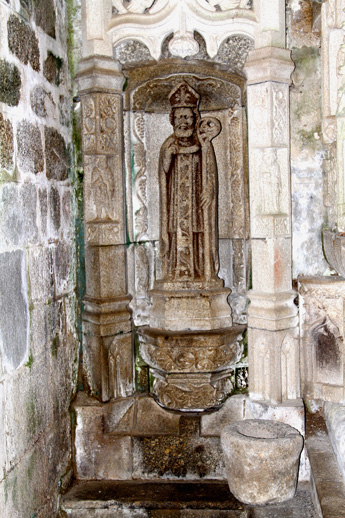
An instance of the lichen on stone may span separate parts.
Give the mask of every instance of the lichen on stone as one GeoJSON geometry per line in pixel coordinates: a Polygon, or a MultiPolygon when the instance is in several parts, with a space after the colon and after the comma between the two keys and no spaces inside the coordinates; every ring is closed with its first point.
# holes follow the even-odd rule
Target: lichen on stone
{"type": "Polygon", "coordinates": [[[0,59],[0,102],[5,103],[10,106],[18,106],[20,98],[21,78],[20,73],[17,67],[13,64],[11,64],[4,60],[0,59]]]}
{"type": "Polygon", "coordinates": [[[13,167],[13,130],[11,122],[5,119],[0,112],[0,166],[4,168],[9,169],[13,167]]]}
{"type": "Polygon", "coordinates": [[[8,29],[8,43],[10,51],[17,56],[20,61],[25,64],[30,63],[31,67],[36,71],[40,71],[40,55],[37,36],[33,30],[28,24],[20,20],[16,15],[11,15],[8,21],[7,27],[8,29]]]}
{"type": "Polygon", "coordinates": [[[62,83],[63,79],[62,73],[63,71],[63,61],[60,57],[56,56],[50,51],[48,51],[47,57],[44,63],[43,72],[45,77],[49,82],[58,86],[62,83]]]}

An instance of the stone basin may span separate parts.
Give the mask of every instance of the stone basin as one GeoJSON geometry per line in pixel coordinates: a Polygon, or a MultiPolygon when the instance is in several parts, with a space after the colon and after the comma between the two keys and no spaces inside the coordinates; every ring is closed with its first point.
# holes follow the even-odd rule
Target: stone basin
{"type": "Polygon", "coordinates": [[[244,420],[224,427],[221,436],[221,441],[226,469],[230,490],[238,500],[247,504],[260,505],[271,503],[279,503],[294,497],[297,485],[299,461],[303,446],[303,437],[296,429],[284,423],[265,420],[244,420]]]}

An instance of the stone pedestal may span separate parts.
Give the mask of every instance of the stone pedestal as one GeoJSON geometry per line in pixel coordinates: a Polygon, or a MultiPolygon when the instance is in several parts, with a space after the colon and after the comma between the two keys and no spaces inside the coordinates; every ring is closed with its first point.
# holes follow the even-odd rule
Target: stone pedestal
{"type": "Polygon", "coordinates": [[[231,366],[240,360],[243,349],[240,343],[245,326],[235,326],[235,327],[210,331],[170,331],[145,327],[139,332],[140,348],[141,357],[150,365],[154,379],[153,393],[161,405],[170,409],[194,411],[199,411],[220,406],[233,389],[230,377],[233,372],[231,366]]]}
{"type": "Polygon", "coordinates": [[[230,290],[222,286],[222,282],[219,278],[219,285],[208,289],[200,284],[194,283],[188,288],[181,289],[174,283],[171,287],[164,283],[155,282],[155,288],[150,292],[152,299],[152,309],[151,313],[150,324],[153,328],[157,328],[178,331],[187,329],[194,330],[209,330],[229,327],[233,324],[227,300],[230,290]]]}
{"type": "Polygon", "coordinates": [[[294,497],[297,485],[299,459],[303,446],[303,438],[297,430],[286,424],[267,420],[246,420],[224,427],[221,437],[221,441],[224,454],[226,470],[230,489],[234,496],[242,502],[254,505],[273,503],[279,503],[294,497]]]}

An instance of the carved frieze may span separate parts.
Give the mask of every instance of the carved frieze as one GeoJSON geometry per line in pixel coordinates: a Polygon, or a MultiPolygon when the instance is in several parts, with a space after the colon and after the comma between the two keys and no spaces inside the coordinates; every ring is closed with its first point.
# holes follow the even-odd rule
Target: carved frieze
{"type": "Polygon", "coordinates": [[[83,152],[86,154],[98,154],[112,155],[117,154],[121,151],[120,147],[121,143],[121,130],[122,114],[120,109],[121,103],[121,96],[114,94],[103,94],[95,94],[82,97],[82,126],[83,152]]]}
{"type": "Polygon", "coordinates": [[[201,99],[199,109],[202,111],[210,111],[216,109],[220,109],[233,108],[241,105],[241,91],[239,86],[222,80],[218,78],[202,77],[194,75],[179,74],[175,74],[167,77],[151,80],[138,87],[132,94],[132,102],[133,110],[137,111],[158,112],[169,113],[170,107],[168,97],[173,88],[183,81],[185,81],[200,94],[201,99]]]}
{"type": "Polygon", "coordinates": [[[141,344],[141,353],[144,360],[152,366],[161,370],[168,372],[207,372],[220,370],[230,366],[240,359],[241,353],[241,348],[238,342],[217,347],[180,347],[177,340],[176,345],[162,348],[149,344],[141,344]]]}
{"type": "Polygon", "coordinates": [[[233,389],[233,384],[230,378],[234,371],[228,371],[223,377],[218,378],[206,373],[191,375],[187,380],[184,375],[172,374],[167,376],[163,376],[157,371],[153,372],[154,379],[153,388],[153,392],[159,400],[162,405],[170,409],[181,410],[179,409],[188,410],[201,411],[205,409],[220,406],[233,389]]]}

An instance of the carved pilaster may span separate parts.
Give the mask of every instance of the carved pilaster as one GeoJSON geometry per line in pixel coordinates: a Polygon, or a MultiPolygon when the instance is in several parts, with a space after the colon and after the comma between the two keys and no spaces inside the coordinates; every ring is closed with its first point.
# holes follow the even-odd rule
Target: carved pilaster
{"type": "Polygon", "coordinates": [[[128,306],[130,299],[127,293],[126,264],[123,168],[122,87],[124,79],[115,60],[103,57],[89,59],[81,61],[78,74],[79,90],[82,106],[82,126],[84,177],[84,195],[86,286],[83,317],[84,349],[84,366],[91,391],[105,401],[111,398],[129,396],[133,391],[133,362],[131,324],[131,316],[128,306]]]}
{"type": "Polygon", "coordinates": [[[248,79],[249,180],[251,223],[252,269],[253,288],[249,295],[251,303],[248,310],[248,318],[249,370],[250,374],[249,385],[251,396],[257,399],[263,399],[276,403],[299,396],[299,381],[296,368],[298,345],[295,329],[297,325],[297,309],[293,301],[296,295],[292,289],[291,274],[291,206],[289,150],[289,92],[290,76],[294,67],[288,50],[272,47],[266,47],[250,52],[245,68],[248,79]]]}

